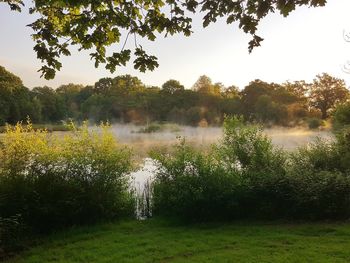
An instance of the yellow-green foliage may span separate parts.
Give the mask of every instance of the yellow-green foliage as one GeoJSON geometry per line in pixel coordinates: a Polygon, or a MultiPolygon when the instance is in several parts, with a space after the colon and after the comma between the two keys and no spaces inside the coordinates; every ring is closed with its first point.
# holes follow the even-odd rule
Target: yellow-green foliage
{"type": "Polygon", "coordinates": [[[90,128],[86,122],[80,127],[76,127],[73,122],[69,125],[71,132],[63,134],[51,134],[44,130],[34,130],[30,122],[26,125],[18,124],[13,127],[8,126],[0,147],[0,218],[8,218],[15,215],[19,215],[24,223],[35,230],[40,230],[48,231],[54,228],[64,226],[120,217],[124,213],[133,214],[132,199],[129,189],[129,174],[132,167],[130,151],[118,145],[116,139],[110,131],[108,124],[102,124],[98,127],[90,128]]]}
{"type": "Polygon", "coordinates": [[[2,142],[2,147],[0,150],[0,169],[2,176],[7,175],[20,175],[21,173],[25,174],[27,169],[31,162],[35,159],[43,161],[45,158],[54,158],[55,147],[52,144],[52,147],[49,146],[49,137],[46,130],[34,130],[30,122],[26,126],[19,123],[15,127],[7,126],[6,128],[6,132],[2,142]]]}

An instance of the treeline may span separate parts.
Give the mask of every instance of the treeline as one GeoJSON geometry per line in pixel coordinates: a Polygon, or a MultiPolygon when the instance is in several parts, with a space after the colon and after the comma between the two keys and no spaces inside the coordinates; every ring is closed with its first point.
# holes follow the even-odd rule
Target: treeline
{"type": "Polygon", "coordinates": [[[57,123],[70,119],[78,121],[89,119],[93,122],[104,121],[143,124],[154,121],[161,122],[173,122],[186,125],[221,125],[225,115],[242,115],[247,120],[270,124],[289,126],[299,125],[310,119],[326,119],[338,103],[345,102],[349,97],[349,92],[343,80],[335,78],[325,73],[317,76],[311,84],[304,81],[287,82],[282,84],[270,83],[259,80],[254,80],[241,90],[235,86],[226,87],[220,83],[213,83],[209,77],[201,76],[191,89],[187,89],[176,80],[169,80],[160,87],[144,85],[137,77],[128,75],[118,76],[114,78],[102,78],[92,86],[86,86],[74,84],[63,85],[56,89],[45,86],[29,89],[24,86],[20,78],[0,67],[0,126],[6,123],[13,124],[28,117],[35,123],[57,123]]]}

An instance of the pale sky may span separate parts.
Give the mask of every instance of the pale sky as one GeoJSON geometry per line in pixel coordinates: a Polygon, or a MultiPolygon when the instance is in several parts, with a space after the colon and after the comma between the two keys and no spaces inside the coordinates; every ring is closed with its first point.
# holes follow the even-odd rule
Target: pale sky
{"type": "MultiPolygon", "coordinates": [[[[209,76],[215,82],[221,82],[225,85],[236,85],[242,88],[251,81],[258,78],[265,81],[281,83],[287,80],[302,80],[311,81],[318,74],[324,72],[343,79],[350,85],[350,75],[343,72],[342,67],[350,58],[350,43],[345,42],[343,38],[343,30],[350,31],[350,0],[328,0],[328,4],[324,7],[316,8],[299,8],[288,17],[284,18],[278,14],[269,15],[259,26],[259,35],[265,39],[260,47],[254,49],[252,54],[248,54],[248,43],[250,36],[241,32],[236,25],[226,25],[223,20],[205,29],[201,28],[201,16],[196,16],[194,20],[194,34],[190,37],[176,36],[165,38],[158,38],[155,42],[139,41],[148,52],[157,56],[160,64],[159,68],[152,72],[141,73],[134,70],[132,62],[126,67],[120,68],[112,75],[102,67],[96,70],[87,52],[73,52],[72,56],[62,59],[63,67],[54,80],[47,81],[41,77],[37,71],[40,67],[40,63],[37,59],[33,47],[34,43],[31,39],[31,29],[25,26],[36,19],[25,12],[20,13],[10,12],[7,5],[0,3],[0,64],[12,72],[21,77],[25,85],[30,88],[37,86],[47,85],[55,88],[62,84],[73,83],[88,85],[95,83],[99,78],[124,74],[130,74],[139,77],[145,84],[159,86],[169,79],[177,79],[188,88],[192,86],[199,76],[204,74],[209,76]]],[[[120,44],[110,49],[120,50],[120,44]]]]}

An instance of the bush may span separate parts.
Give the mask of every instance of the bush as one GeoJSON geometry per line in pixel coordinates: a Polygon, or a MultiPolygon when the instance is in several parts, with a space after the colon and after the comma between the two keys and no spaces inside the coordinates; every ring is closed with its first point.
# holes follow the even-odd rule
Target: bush
{"type": "Polygon", "coordinates": [[[310,219],[344,219],[350,217],[350,138],[347,143],[343,140],[347,137],[340,134],[335,142],[323,141],[319,139],[307,147],[302,148],[291,156],[291,160],[289,170],[289,177],[294,190],[293,201],[293,206],[289,208],[294,217],[310,219]]]}
{"type": "Polygon", "coordinates": [[[244,124],[242,118],[233,117],[235,118],[226,118],[224,125],[224,133],[223,140],[217,145],[217,158],[219,165],[224,166],[229,174],[239,174],[239,184],[243,186],[239,197],[240,203],[240,217],[263,218],[283,218],[287,212],[286,209],[289,204],[290,189],[286,175],[286,167],[287,157],[285,152],[273,145],[271,140],[263,133],[261,126],[248,125],[244,124]]]}
{"type": "Polygon", "coordinates": [[[350,127],[350,102],[349,102],[342,104],[338,105],[333,113],[333,119],[332,117],[333,123],[333,127],[335,130],[339,130],[345,128],[350,127]]]}
{"type": "Polygon", "coordinates": [[[279,150],[273,147],[271,141],[264,136],[259,128],[252,126],[245,126],[239,118],[229,118],[225,121],[223,141],[219,144],[208,154],[201,153],[188,146],[183,142],[176,147],[175,152],[172,156],[164,154],[153,154],[152,157],[158,161],[160,165],[154,183],[154,191],[153,195],[154,211],[155,215],[179,216],[189,220],[209,220],[243,218],[265,218],[282,217],[286,209],[284,196],[287,188],[283,179],[285,174],[284,166],[285,160],[284,154],[279,150]]]}
{"type": "Polygon", "coordinates": [[[6,257],[10,251],[13,251],[21,249],[22,240],[24,232],[24,227],[21,221],[21,219],[19,215],[18,215],[7,218],[1,218],[0,216],[0,260],[6,257]]]}
{"type": "Polygon", "coordinates": [[[153,215],[178,216],[184,219],[193,220],[214,219],[220,217],[230,217],[230,211],[236,213],[235,204],[231,202],[231,190],[237,185],[235,176],[229,176],[216,164],[214,159],[195,151],[189,147],[182,141],[176,148],[172,156],[164,154],[153,153],[152,156],[159,162],[160,166],[153,184],[153,215]]]}
{"type": "Polygon", "coordinates": [[[117,145],[113,136],[105,125],[101,125],[98,131],[90,131],[85,123],[80,129],[71,125],[72,131],[61,137],[49,134],[43,130],[34,130],[31,124],[24,126],[17,124],[14,128],[8,126],[0,152],[0,194],[2,198],[0,205],[0,218],[9,218],[20,215],[24,224],[35,232],[46,232],[65,226],[88,223],[109,219],[119,218],[124,215],[133,213],[133,200],[128,189],[128,179],[127,175],[131,169],[130,151],[117,145]]]}
{"type": "Polygon", "coordinates": [[[318,118],[309,118],[308,117],[307,122],[309,129],[316,129],[320,127],[321,126],[323,126],[323,122],[322,119],[318,118]]]}
{"type": "Polygon", "coordinates": [[[243,119],[239,117],[225,118],[224,127],[224,133],[222,141],[216,147],[219,159],[225,166],[235,170],[238,170],[242,173],[249,174],[257,172],[271,172],[278,173],[283,172],[283,165],[285,161],[285,155],[282,150],[275,147],[267,136],[262,132],[262,128],[259,126],[244,124],[243,119]]]}
{"type": "Polygon", "coordinates": [[[175,147],[174,154],[153,153],[152,157],[158,161],[159,166],[153,186],[153,194],[154,214],[159,215],[179,217],[188,220],[197,220],[206,221],[211,220],[244,219],[310,219],[314,220],[325,219],[345,219],[350,217],[350,132],[339,134],[335,142],[317,140],[315,143],[303,148],[292,154],[288,154],[272,145],[271,140],[264,135],[259,127],[244,124],[240,118],[226,118],[224,125],[224,135],[222,141],[218,144],[207,154],[198,151],[186,145],[184,141],[175,147]]]}

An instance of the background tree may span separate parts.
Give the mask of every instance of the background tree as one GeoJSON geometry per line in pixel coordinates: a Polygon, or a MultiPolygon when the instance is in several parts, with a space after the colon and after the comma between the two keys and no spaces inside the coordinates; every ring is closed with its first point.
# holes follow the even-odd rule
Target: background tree
{"type": "Polygon", "coordinates": [[[33,98],[28,88],[24,87],[21,79],[17,76],[9,72],[3,67],[0,66],[0,125],[4,125],[6,123],[13,124],[19,121],[27,118],[27,116],[31,118],[36,121],[39,121],[40,117],[40,107],[37,102],[33,98]]]}
{"type": "Polygon", "coordinates": [[[234,85],[232,85],[226,88],[223,88],[221,92],[221,96],[225,98],[233,98],[238,97],[240,96],[240,92],[238,87],[234,85]]]}
{"type": "Polygon", "coordinates": [[[289,93],[293,94],[296,99],[300,102],[307,102],[307,97],[308,99],[311,84],[307,83],[306,82],[302,80],[303,81],[285,82],[283,85],[289,93]]]}
{"type": "Polygon", "coordinates": [[[212,95],[219,96],[221,92],[222,89],[224,88],[222,84],[221,83],[217,83],[213,84],[211,79],[207,76],[202,74],[193,86],[193,90],[194,90],[200,93],[204,93],[212,95]]]}
{"type": "Polygon", "coordinates": [[[255,106],[254,106],[257,102],[260,96],[265,95],[270,95],[271,90],[271,86],[267,83],[260,80],[255,80],[251,82],[241,91],[240,95],[242,100],[242,112],[246,118],[247,120],[254,118],[255,110],[255,106]]]}
{"type": "Polygon", "coordinates": [[[170,94],[175,94],[184,91],[185,88],[184,87],[179,81],[173,79],[166,81],[162,86],[162,91],[167,93],[170,94]]]}
{"type": "Polygon", "coordinates": [[[111,78],[101,78],[95,83],[94,88],[94,92],[103,94],[107,94],[112,88],[113,84],[113,79],[111,78]]]}
{"type": "Polygon", "coordinates": [[[25,88],[19,78],[1,67],[0,82],[0,119],[1,125],[8,123],[12,124],[30,117],[34,123],[56,123],[62,120],[73,119],[79,121],[88,119],[93,122],[107,121],[114,122],[145,124],[152,122],[174,122],[186,125],[221,125],[225,115],[243,115],[247,121],[257,121],[264,124],[292,126],[305,124],[310,119],[314,118],[320,124],[321,110],[315,106],[325,104],[315,102],[322,102],[322,98],[334,98],[333,93],[338,94],[335,105],[344,100],[349,92],[344,87],[344,82],[325,75],[319,76],[315,84],[309,84],[304,81],[289,82],[283,84],[269,83],[259,80],[253,81],[241,91],[233,85],[225,89],[221,83],[213,84],[209,77],[201,76],[194,86],[194,90],[186,89],[177,80],[170,80],[163,84],[163,89],[153,86],[149,87],[136,77],[128,75],[123,75],[112,78],[103,78],[97,81],[94,86],[85,86],[74,84],[61,85],[57,90],[47,87],[38,87],[31,90],[25,88]]]}
{"type": "Polygon", "coordinates": [[[255,119],[263,123],[270,124],[279,124],[288,125],[287,114],[287,110],[285,105],[284,104],[273,101],[272,97],[268,95],[260,95],[255,105],[255,119]]]}
{"type": "Polygon", "coordinates": [[[70,83],[70,84],[65,85],[61,85],[60,87],[56,89],[56,93],[61,96],[64,102],[65,106],[65,118],[79,119],[80,109],[79,96],[80,92],[84,87],[83,85],[79,85],[70,83]]]}
{"type": "Polygon", "coordinates": [[[42,121],[49,123],[52,122],[58,122],[65,119],[67,109],[63,99],[60,95],[55,92],[55,90],[50,87],[46,86],[42,87],[35,87],[32,91],[34,97],[39,101],[40,101],[42,113],[41,112],[42,117],[42,121]]]}
{"type": "Polygon", "coordinates": [[[129,95],[133,93],[136,93],[144,91],[145,87],[145,86],[139,78],[133,76],[126,74],[128,75],[123,75],[115,77],[113,80],[113,88],[112,86],[113,92],[115,92],[119,95],[123,94],[125,95],[129,95]]]}
{"type": "Polygon", "coordinates": [[[350,94],[348,89],[346,87],[344,80],[333,77],[326,73],[321,74],[323,75],[317,75],[312,84],[310,92],[310,105],[315,108],[321,111],[323,120],[329,116],[330,109],[331,110],[334,108],[336,104],[344,102],[348,99],[350,94]]]}

